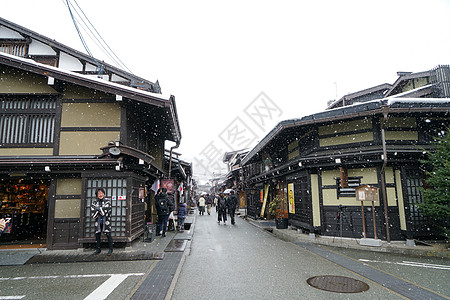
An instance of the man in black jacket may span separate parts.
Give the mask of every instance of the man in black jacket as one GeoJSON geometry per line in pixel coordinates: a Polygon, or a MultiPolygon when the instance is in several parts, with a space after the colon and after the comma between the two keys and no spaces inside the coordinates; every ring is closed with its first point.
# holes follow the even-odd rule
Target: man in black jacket
{"type": "Polygon", "coordinates": [[[227,197],[227,207],[229,215],[230,215],[231,223],[233,226],[235,223],[235,210],[238,203],[237,197],[234,195],[234,191],[231,191],[229,197],[227,197]]]}
{"type": "Polygon", "coordinates": [[[169,216],[171,212],[173,209],[173,204],[170,197],[167,194],[167,190],[166,188],[162,188],[155,197],[155,204],[158,216],[157,235],[160,235],[161,229],[162,231],[162,237],[166,236],[167,227],[169,216]]]}

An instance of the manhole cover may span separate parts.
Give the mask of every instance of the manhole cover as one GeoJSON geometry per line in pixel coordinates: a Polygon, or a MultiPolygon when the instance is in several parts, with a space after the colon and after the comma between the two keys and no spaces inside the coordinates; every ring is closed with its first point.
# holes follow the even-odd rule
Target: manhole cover
{"type": "Polygon", "coordinates": [[[324,290],[333,292],[346,293],[356,293],[366,291],[369,289],[369,286],[365,283],[361,281],[347,277],[326,275],[327,276],[318,276],[312,277],[307,280],[307,283],[313,287],[324,290]]]}

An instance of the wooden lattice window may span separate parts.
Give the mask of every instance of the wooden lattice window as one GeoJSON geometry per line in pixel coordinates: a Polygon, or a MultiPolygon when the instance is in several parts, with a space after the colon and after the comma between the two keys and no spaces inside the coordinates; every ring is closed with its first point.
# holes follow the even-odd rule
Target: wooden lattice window
{"type": "Polygon", "coordinates": [[[22,98],[0,99],[0,142],[2,146],[10,146],[27,144],[34,145],[46,145],[54,143],[54,131],[56,111],[56,98],[38,98],[30,97],[28,98],[22,98]]]}
{"type": "Polygon", "coordinates": [[[0,39],[0,52],[2,52],[13,55],[21,57],[26,57],[28,54],[28,47],[29,43],[27,41],[23,40],[5,40],[1,41],[0,39]]]}

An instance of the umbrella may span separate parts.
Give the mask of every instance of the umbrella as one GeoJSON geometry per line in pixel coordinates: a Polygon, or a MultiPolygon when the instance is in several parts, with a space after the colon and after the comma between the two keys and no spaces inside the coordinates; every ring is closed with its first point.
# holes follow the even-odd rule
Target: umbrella
{"type": "Polygon", "coordinates": [[[231,189],[227,189],[222,193],[227,194],[231,194],[229,193],[234,190],[231,189]]]}

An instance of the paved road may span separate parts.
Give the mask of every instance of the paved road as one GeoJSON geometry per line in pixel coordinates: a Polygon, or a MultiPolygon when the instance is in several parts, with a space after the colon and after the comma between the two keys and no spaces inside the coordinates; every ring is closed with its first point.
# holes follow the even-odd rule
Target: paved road
{"type": "Polygon", "coordinates": [[[128,261],[85,263],[43,264],[16,266],[2,266],[0,269],[0,299],[44,299],[48,300],[55,299],[100,299],[104,296],[111,300],[121,300],[126,298],[130,294],[152,265],[158,261],[128,261]]]}
{"type": "Polygon", "coordinates": [[[217,224],[215,212],[210,216],[197,216],[194,235],[189,256],[187,256],[173,293],[172,299],[285,299],[362,299],[405,299],[400,295],[292,243],[283,241],[237,217],[236,226],[217,224]],[[308,278],[320,275],[329,275],[344,276],[360,280],[368,284],[371,288],[362,294],[342,294],[324,291],[309,286],[306,281],[308,278]]]}
{"type": "Polygon", "coordinates": [[[323,247],[325,248],[354,259],[365,264],[383,271],[428,289],[436,292],[444,296],[450,297],[450,260],[444,258],[426,257],[408,256],[396,254],[365,251],[361,251],[350,249],[331,247],[323,247]]]}

